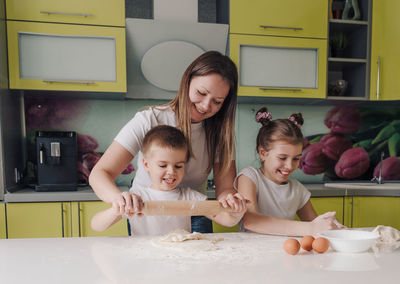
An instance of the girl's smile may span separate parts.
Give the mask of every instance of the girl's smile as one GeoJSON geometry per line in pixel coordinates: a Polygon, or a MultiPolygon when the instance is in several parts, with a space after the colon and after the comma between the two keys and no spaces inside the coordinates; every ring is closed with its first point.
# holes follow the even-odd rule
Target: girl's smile
{"type": "Polygon", "coordinates": [[[269,179],[274,182],[278,184],[282,184],[286,183],[290,176],[297,168],[299,164],[300,159],[302,152],[303,144],[290,144],[284,141],[277,141],[272,144],[271,149],[267,151],[260,147],[259,152],[260,157],[262,161],[262,165],[261,169],[264,175],[269,179]]]}

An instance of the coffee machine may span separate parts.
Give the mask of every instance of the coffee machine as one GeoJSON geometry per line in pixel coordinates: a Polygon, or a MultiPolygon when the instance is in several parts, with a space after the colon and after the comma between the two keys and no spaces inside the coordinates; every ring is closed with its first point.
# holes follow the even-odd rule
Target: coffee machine
{"type": "Polygon", "coordinates": [[[37,191],[73,191],[77,190],[78,177],[77,172],[77,137],[76,132],[70,131],[37,131],[35,138],[37,162],[37,184],[34,189],[37,191]]]}

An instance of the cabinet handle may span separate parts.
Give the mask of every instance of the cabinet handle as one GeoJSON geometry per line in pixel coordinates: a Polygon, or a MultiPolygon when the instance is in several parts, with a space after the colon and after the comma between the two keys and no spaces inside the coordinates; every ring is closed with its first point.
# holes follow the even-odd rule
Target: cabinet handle
{"type": "Polygon", "coordinates": [[[265,91],[283,91],[296,92],[300,92],[303,90],[301,89],[284,88],[259,88],[260,90],[265,91]]]}
{"type": "Polygon", "coordinates": [[[62,232],[62,236],[64,239],[64,214],[63,203],[61,203],[61,216],[62,232]]]}
{"type": "Polygon", "coordinates": [[[78,229],[79,237],[82,237],[81,230],[81,209],[82,211],[80,204],[80,202],[78,202],[78,229]]]}
{"type": "Polygon", "coordinates": [[[378,56],[377,62],[378,66],[377,73],[377,100],[379,100],[380,96],[380,67],[381,63],[380,56],[378,56]]]}
{"type": "Polygon", "coordinates": [[[43,82],[48,83],[54,83],[71,84],[80,84],[91,85],[95,85],[95,82],[91,81],[67,81],[51,80],[42,80],[43,82]]]}
{"type": "Polygon", "coordinates": [[[276,26],[272,26],[260,25],[261,28],[266,29],[285,29],[297,31],[299,30],[303,30],[303,28],[295,27],[290,27],[276,26]]]}
{"type": "Polygon", "coordinates": [[[56,12],[44,11],[40,11],[41,14],[56,15],[65,15],[74,16],[87,17],[91,17],[95,15],[91,14],[76,13],[60,12],[56,12]]]}

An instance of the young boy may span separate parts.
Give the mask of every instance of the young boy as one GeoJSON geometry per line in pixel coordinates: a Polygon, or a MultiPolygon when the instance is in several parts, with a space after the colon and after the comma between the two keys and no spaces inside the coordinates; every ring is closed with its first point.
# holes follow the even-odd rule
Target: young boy
{"type": "MultiPolygon", "coordinates": [[[[130,219],[131,228],[133,235],[159,235],[168,233],[176,229],[184,229],[190,232],[191,224],[190,216],[142,216],[143,202],[154,200],[164,200],[168,201],[185,200],[207,200],[207,196],[189,188],[182,188],[178,187],[184,175],[185,164],[189,160],[190,154],[186,140],[183,133],[177,128],[165,125],[161,125],[153,128],[147,133],[143,141],[143,164],[145,169],[149,174],[151,181],[151,187],[134,186],[126,196],[127,204],[122,205],[113,203],[112,207],[96,214],[92,219],[91,225],[94,230],[99,231],[103,231],[121,219],[127,211],[130,219]]],[[[205,216],[224,226],[232,226],[238,223],[246,211],[246,206],[244,200],[239,193],[234,196],[229,195],[225,200],[221,201],[222,206],[229,208],[231,213],[226,212],[222,212],[214,216],[205,216]]]]}

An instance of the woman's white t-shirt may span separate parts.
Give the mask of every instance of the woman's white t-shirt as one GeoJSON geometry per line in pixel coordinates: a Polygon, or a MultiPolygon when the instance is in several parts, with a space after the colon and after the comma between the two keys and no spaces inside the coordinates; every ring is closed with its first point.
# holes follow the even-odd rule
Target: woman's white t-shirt
{"type": "MultiPolygon", "coordinates": [[[[191,230],[191,216],[145,216],[139,217],[135,215],[129,219],[130,222],[132,235],[150,235],[150,236],[167,234],[177,229],[183,229],[190,232],[191,230]]],[[[139,195],[144,202],[154,200],[178,201],[179,200],[206,200],[207,196],[189,188],[179,188],[169,191],[156,190],[148,187],[143,187],[137,184],[135,187],[130,189],[130,192],[139,195]]]]}
{"type": "MultiPolygon", "coordinates": [[[[175,114],[169,106],[161,106],[159,107],[154,107],[138,112],[120,131],[114,139],[125,148],[134,156],[138,155],[138,166],[132,186],[137,185],[147,187],[151,185],[151,181],[148,173],[144,170],[142,160],[143,156],[141,151],[144,137],[150,129],[158,125],[167,125],[176,127],[177,125],[175,114]]],[[[207,170],[209,161],[207,149],[205,131],[202,123],[193,123],[191,126],[191,141],[192,149],[196,159],[191,158],[185,166],[184,178],[178,187],[189,187],[200,192],[205,193],[205,184],[209,173],[207,170]]]]}
{"type": "Polygon", "coordinates": [[[259,212],[266,215],[284,219],[294,220],[297,211],[303,207],[310,198],[311,194],[301,183],[296,180],[288,180],[287,184],[280,185],[275,183],[264,176],[260,169],[256,169],[252,167],[246,167],[239,172],[234,182],[234,188],[237,189],[237,181],[239,176],[244,175],[252,180],[256,187],[256,191],[257,203],[259,208],[259,212]]]}

